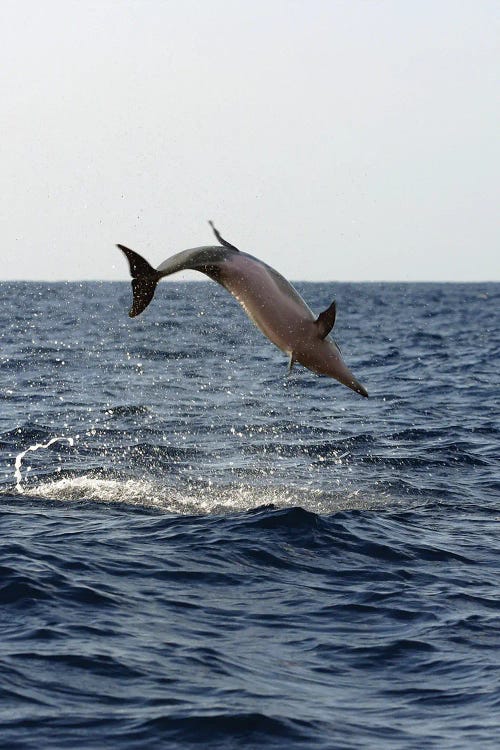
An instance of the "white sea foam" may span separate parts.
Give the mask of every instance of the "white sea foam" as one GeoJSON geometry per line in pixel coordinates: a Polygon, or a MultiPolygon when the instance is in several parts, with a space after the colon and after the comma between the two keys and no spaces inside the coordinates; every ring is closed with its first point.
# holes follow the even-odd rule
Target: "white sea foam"
{"type": "MultiPolygon", "coordinates": [[[[378,494],[369,498],[351,485],[342,486],[338,477],[336,485],[329,493],[310,486],[254,485],[236,484],[217,486],[211,482],[189,483],[180,488],[166,485],[160,481],[143,478],[134,479],[100,478],[91,474],[47,480],[24,485],[21,471],[23,459],[29,452],[45,449],[59,441],[64,441],[73,447],[74,441],[73,437],[55,436],[47,442],[32,445],[17,455],[15,461],[16,492],[26,496],[49,499],[63,502],[86,501],[108,504],[119,504],[156,509],[163,512],[179,514],[215,514],[250,510],[267,504],[279,508],[300,507],[316,513],[327,513],[356,508],[366,508],[385,504],[389,499],[378,494]]],[[[342,465],[345,454],[337,456],[336,465],[342,465]]]]}
{"type": "MultiPolygon", "coordinates": [[[[23,460],[28,453],[49,448],[54,443],[64,441],[73,447],[74,441],[73,437],[55,436],[47,442],[32,445],[17,455],[15,461],[15,476],[17,492],[26,496],[49,499],[62,502],[85,501],[108,504],[117,504],[156,509],[163,512],[179,514],[207,514],[228,513],[249,510],[265,505],[272,505],[278,508],[300,507],[316,513],[328,513],[355,508],[365,508],[383,504],[387,499],[379,496],[369,499],[351,486],[341,488],[339,478],[335,489],[327,493],[314,489],[311,485],[306,487],[275,485],[270,486],[237,484],[218,486],[211,482],[189,483],[180,488],[166,485],[160,481],[143,478],[134,479],[100,478],[91,474],[47,480],[24,485],[21,471],[23,460]]],[[[340,466],[345,455],[340,455],[335,463],[340,466]]]]}
{"type": "Polygon", "coordinates": [[[260,487],[237,485],[218,487],[214,485],[206,486],[193,486],[182,489],[165,486],[159,482],[142,479],[105,479],[88,476],[80,476],[42,482],[29,487],[29,496],[66,502],[77,501],[89,501],[107,504],[115,503],[154,509],[177,514],[213,514],[243,511],[270,504],[278,508],[299,507],[318,513],[326,513],[355,508],[365,508],[383,504],[385,499],[379,497],[369,499],[355,491],[340,491],[328,495],[310,488],[260,487]]]}

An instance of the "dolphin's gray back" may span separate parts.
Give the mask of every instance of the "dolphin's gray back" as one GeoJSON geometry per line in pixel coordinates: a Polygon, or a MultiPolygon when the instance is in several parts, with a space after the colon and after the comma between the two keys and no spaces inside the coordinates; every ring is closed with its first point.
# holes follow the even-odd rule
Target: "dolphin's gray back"
{"type": "Polygon", "coordinates": [[[183,270],[197,270],[213,278],[217,277],[217,268],[231,257],[239,251],[224,247],[218,246],[203,246],[185,250],[170,257],[161,263],[156,270],[159,274],[161,278],[183,270]]]}
{"type": "Polygon", "coordinates": [[[161,278],[183,270],[195,270],[200,271],[226,288],[233,295],[232,285],[226,275],[222,270],[229,260],[235,256],[247,259],[265,269],[280,291],[294,300],[298,305],[303,307],[312,315],[309,309],[302,298],[292,285],[276,270],[256,257],[232,247],[210,246],[202,246],[179,252],[162,262],[156,269],[161,278]]]}

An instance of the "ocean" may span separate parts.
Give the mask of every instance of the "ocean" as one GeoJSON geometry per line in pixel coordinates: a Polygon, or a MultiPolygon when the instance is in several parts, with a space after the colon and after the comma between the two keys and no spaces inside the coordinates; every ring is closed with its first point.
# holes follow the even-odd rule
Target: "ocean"
{"type": "Polygon", "coordinates": [[[79,748],[133,750],[152,748],[360,750],[498,749],[500,741],[500,488],[499,457],[500,284],[304,283],[296,286],[318,314],[336,297],[338,314],[334,333],[349,367],[371,395],[366,400],[331,379],[319,377],[297,365],[288,377],[286,359],[252,326],[236,302],[213,282],[163,282],[143,316],[129,320],[129,283],[9,283],[0,283],[0,747],[11,750],[79,748]]]}

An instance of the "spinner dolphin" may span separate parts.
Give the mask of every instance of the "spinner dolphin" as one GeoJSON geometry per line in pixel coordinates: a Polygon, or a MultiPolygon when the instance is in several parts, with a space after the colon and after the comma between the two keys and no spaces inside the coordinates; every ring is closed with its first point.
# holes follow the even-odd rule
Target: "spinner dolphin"
{"type": "Polygon", "coordinates": [[[289,370],[296,361],[315,373],[334,378],[362,396],[368,396],[366,389],[358,382],[343,360],[339,347],[329,335],[335,323],[336,311],[335,301],[316,318],[313,313],[293,286],[278,272],[260,260],[240,250],[225,240],[210,221],[211,226],[220,245],[198,247],[180,252],[167,259],[155,269],[137,253],[121,244],[116,245],[127,257],[132,278],[133,302],[129,314],[132,318],[142,313],[152,300],[159,279],[184,270],[198,270],[220,284],[240,303],[247,315],[268,339],[289,357],[289,370]]]}

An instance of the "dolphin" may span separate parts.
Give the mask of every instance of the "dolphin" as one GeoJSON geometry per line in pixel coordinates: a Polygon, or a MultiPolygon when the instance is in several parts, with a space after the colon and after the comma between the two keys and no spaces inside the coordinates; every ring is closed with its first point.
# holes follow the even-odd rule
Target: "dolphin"
{"type": "Polygon", "coordinates": [[[116,245],[127,257],[132,278],[133,300],[129,316],[134,317],[142,313],[152,300],[158,282],[162,278],[183,270],[198,270],[224,287],[239,302],[250,319],[268,339],[289,357],[289,372],[296,361],[315,373],[332,377],[360,395],[368,397],[367,391],[356,379],[343,360],[339,347],[329,335],[334,325],[336,316],[336,305],[335,301],[316,318],[313,313],[293,286],[273,268],[256,258],[240,250],[224,239],[210,220],[210,225],[220,245],[198,247],[182,251],[168,258],[155,269],[137,253],[121,244],[116,245]]]}

